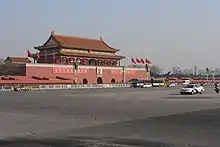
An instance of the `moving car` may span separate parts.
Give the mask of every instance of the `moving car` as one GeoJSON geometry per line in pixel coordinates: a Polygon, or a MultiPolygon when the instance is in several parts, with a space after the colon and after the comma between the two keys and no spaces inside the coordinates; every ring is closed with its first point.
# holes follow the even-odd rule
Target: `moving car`
{"type": "Polygon", "coordinates": [[[31,87],[25,86],[19,86],[21,87],[16,87],[15,86],[14,91],[30,91],[31,89],[31,87]]]}
{"type": "Polygon", "coordinates": [[[142,80],[138,79],[137,80],[132,82],[132,87],[142,87],[146,82],[146,80],[142,80]]]}
{"type": "Polygon", "coordinates": [[[140,87],[143,88],[151,88],[152,86],[152,84],[150,83],[145,83],[140,87]]]}
{"type": "Polygon", "coordinates": [[[153,87],[164,87],[166,85],[164,80],[155,80],[151,81],[153,82],[153,87]]]}
{"type": "Polygon", "coordinates": [[[190,94],[194,95],[194,94],[198,93],[202,94],[204,91],[204,87],[199,85],[200,84],[189,84],[187,85],[180,90],[180,93],[181,95],[186,94],[190,94]]]}

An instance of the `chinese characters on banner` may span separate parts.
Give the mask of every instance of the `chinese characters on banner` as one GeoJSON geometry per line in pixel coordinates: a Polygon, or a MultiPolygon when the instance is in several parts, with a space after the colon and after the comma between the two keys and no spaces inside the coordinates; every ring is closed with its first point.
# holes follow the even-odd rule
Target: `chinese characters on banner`
{"type": "MultiPolygon", "coordinates": [[[[53,68],[52,71],[52,73],[59,73],[66,74],[75,72],[76,71],[72,68],[53,68]]],[[[118,75],[123,74],[123,71],[121,70],[110,70],[110,74],[114,75],[118,75]]],[[[97,67],[96,69],[96,73],[98,77],[101,77],[103,73],[103,71],[101,67],[97,67]]],[[[84,68],[79,68],[78,71],[78,73],[85,74],[89,73],[88,72],[88,69],[84,68]]],[[[136,72],[135,70],[125,70],[125,74],[129,75],[133,75],[137,73],[136,72]]]]}
{"type": "MultiPolygon", "coordinates": [[[[121,70],[110,70],[110,74],[116,75],[121,74],[124,72],[121,70]]],[[[126,69],[125,74],[132,75],[136,74],[136,71],[132,70],[127,70],[126,69]]]]}
{"type": "MultiPolygon", "coordinates": [[[[72,73],[76,71],[72,69],[74,68],[53,68],[52,71],[52,73],[64,73],[62,74],[68,73],[72,73]]],[[[83,69],[78,69],[78,73],[85,74],[89,73],[88,72],[88,69],[87,69],[81,68],[83,69]]]]}

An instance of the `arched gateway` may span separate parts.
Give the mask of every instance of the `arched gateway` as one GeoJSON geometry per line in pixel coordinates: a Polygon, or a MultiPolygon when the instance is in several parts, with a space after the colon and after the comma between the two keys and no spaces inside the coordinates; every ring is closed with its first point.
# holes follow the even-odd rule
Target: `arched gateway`
{"type": "Polygon", "coordinates": [[[88,81],[85,77],[83,80],[83,84],[88,84],[88,81]]]}
{"type": "Polygon", "coordinates": [[[103,79],[100,77],[98,77],[97,80],[97,84],[103,84],[103,79]]]}
{"type": "Polygon", "coordinates": [[[116,83],[115,79],[113,78],[111,81],[112,84],[116,83]]]}

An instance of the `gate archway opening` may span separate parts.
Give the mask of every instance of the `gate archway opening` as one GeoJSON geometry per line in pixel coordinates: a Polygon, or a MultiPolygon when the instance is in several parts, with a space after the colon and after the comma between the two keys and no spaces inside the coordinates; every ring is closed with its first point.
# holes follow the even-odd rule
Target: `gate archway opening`
{"type": "Polygon", "coordinates": [[[111,80],[112,85],[113,84],[117,83],[116,82],[114,78],[111,80]]]}
{"type": "Polygon", "coordinates": [[[100,77],[98,77],[97,80],[97,84],[103,84],[103,79],[100,77]]]}
{"type": "Polygon", "coordinates": [[[83,84],[88,84],[88,81],[85,77],[83,80],[83,84]]]}

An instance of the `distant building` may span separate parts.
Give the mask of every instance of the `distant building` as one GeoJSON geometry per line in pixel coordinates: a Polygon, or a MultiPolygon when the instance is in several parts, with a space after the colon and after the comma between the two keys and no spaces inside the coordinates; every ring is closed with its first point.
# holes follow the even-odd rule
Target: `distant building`
{"type": "Polygon", "coordinates": [[[0,65],[3,64],[4,64],[4,59],[0,59],[0,65]]]}
{"type": "Polygon", "coordinates": [[[22,57],[12,57],[8,56],[4,61],[4,63],[7,63],[5,64],[10,63],[30,63],[31,62],[28,58],[22,57]]]}

